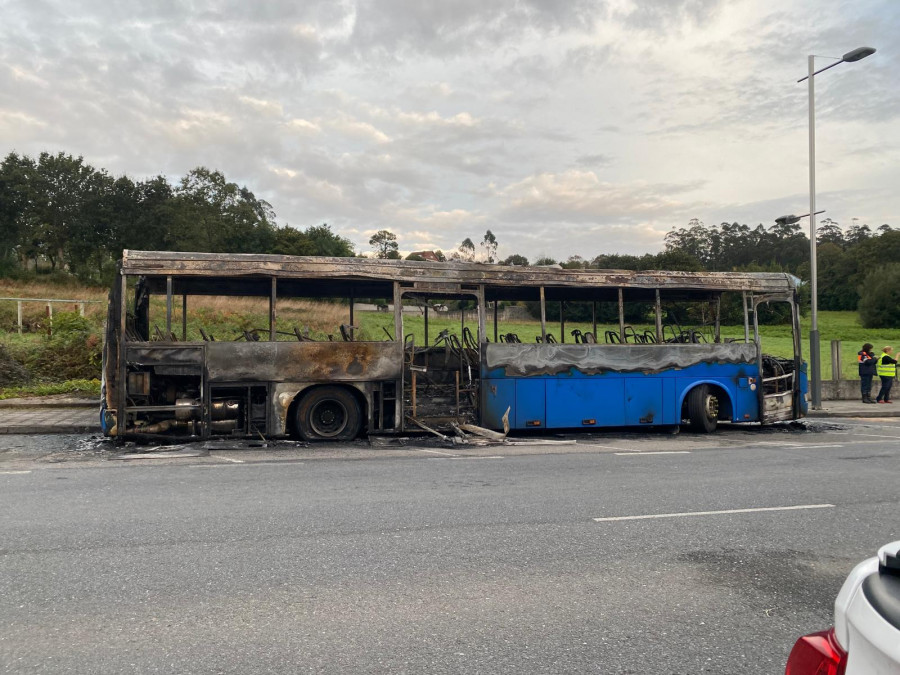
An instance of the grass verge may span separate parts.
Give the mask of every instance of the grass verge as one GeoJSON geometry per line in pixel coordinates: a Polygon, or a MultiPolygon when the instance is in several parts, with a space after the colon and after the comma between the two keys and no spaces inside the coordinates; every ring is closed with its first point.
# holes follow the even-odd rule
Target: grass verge
{"type": "Polygon", "coordinates": [[[66,394],[71,394],[79,397],[90,398],[100,398],[100,381],[96,379],[88,380],[82,379],[61,382],[40,384],[16,387],[9,387],[0,389],[0,400],[15,398],[27,398],[66,394]]]}

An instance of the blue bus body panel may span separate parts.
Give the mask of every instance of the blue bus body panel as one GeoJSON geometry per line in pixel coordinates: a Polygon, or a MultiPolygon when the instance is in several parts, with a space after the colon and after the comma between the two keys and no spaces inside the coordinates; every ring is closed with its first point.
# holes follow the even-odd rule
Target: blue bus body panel
{"type": "Polygon", "coordinates": [[[806,362],[802,362],[800,369],[800,399],[801,403],[800,408],[804,417],[808,414],[808,407],[807,394],[809,390],[808,379],[808,366],[806,362]]]}
{"type": "Polygon", "coordinates": [[[547,426],[546,419],[546,380],[542,378],[523,378],[515,380],[515,394],[514,421],[510,418],[510,424],[515,428],[542,428],[547,426]]]}
{"type": "Polygon", "coordinates": [[[759,384],[758,367],[754,364],[699,363],[683,369],[674,369],[656,373],[626,372],[587,374],[572,368],[567,373],[509,377],[500,369],[492,369],[483,380],[482,423],[489,428],[501,428],[503,415],[508,407],[512,410],[509,421],[512,428],[572,428],[579,427],[676,425],[680,423],[682,406],[689,391],[699,384],[717,385],[727,393],[732,412],[731,419],[736,422],[759,421],[758,394],[755,387],[751,388],[751,377],[759,384]]]}
{"type": "Polygon", "coordinates": [[[645,377],[639,378],[631,377],[625,379],[625,425],[631,426],[659,424],[664,423],[664,408],[662,390],[662,378],[656,377],[645,377]]]}
{"type": "Polygon", "coordinates": [[[547,425],[552,428],[564,428],[620,425],[625,412],[624,380],[618,377],[596,376],[592,378],[573,377],[557,378],[547,378],[547,425]]]}

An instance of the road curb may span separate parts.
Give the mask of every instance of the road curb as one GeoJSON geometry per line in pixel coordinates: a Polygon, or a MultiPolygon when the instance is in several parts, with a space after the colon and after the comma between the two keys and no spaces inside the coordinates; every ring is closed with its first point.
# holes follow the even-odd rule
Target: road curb
{"type": "Polygon", "coordinates": [[[0,435],[26,435],[49,434],[76,434],[100,432],[99,426],[95,424],[74,424],[70,425],[28,425],[0,427],[0,435]]]}
{"type": "Polygon", "coordinates": [[[100,404],[99,400],[87,399],[69,399],[43,400],[39,398],[33,399],[10,399],[0,400],[0,409],[61,408],[87,408],[94,407],[99,409],[100,404]]]}

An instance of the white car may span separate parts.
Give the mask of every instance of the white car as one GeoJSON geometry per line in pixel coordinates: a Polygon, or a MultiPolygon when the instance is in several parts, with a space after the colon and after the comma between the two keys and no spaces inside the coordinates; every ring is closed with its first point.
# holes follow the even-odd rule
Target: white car
{"type": "Polygon", "coordinates": [[[900,674],[900,540],[881,547],[877,556],[863,561],[854,568],[843,585],[835,602],[834,628],[802,637],[794,645],[786,666],[786,675],[877,675],[900,674]]]}

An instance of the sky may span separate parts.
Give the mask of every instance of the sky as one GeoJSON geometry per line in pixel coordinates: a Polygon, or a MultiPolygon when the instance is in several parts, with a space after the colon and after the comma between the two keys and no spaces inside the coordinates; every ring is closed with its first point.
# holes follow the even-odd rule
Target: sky
{"type": "Polygon", "coordinates": [[[273,206],[279,223],[301,228],[326,223],[365,253],[372,233],[385,228],[396,234],[401,252],[435,249],[451,252],[468,236],[478,245],[488,229],[497,237],[500,258],[513,254],[562,260],[613,253],[640,254],[663,250],[665,233],[697,219],[708,225],[730,222],[771,225],[781,215],[809,212],[808,100],[806,55],[815,54],[818,69],[858,46],[874,46],[878,53],[855,63],[842,63],[815,78],[817,208],[841,225],[900,226],[900,55],[900,1],[891,0],[326,0],[237,2],[0,0],[0,152],[36,156],[43,151],[81,154],[90,165],[139,180],[162,174],[174,182],[198,165],[218,170],[273,206]]]}

